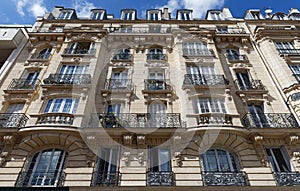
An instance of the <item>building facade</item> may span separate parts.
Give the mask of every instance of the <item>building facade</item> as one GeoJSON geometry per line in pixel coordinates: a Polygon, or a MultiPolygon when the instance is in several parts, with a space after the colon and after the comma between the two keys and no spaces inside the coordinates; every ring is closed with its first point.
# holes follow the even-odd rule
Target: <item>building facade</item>
{"type": "Polygon", "coordinates": [[[227,8],[207,11],[206,19],[192,18],[193,10],[179,9],[173,19],[167,8],[147,10],[145,18],[138,18],[135,9],[122,9],[120,18],[116,18],[104,9],[93,9],[89,18],[78,18],[75,10],[58,6],[51,12],[37,19],[29,34],[29,39],[13,62],[1,86],[1,127],[0,190],[20,190],[28,187],[32,190],[164,190],[297,190],[300,183],[300,144],[299,116],[300,90],[299,85],[300,65],[300,11],[292,8],[289,13],[273,13],[269,10],[262,14],[260,10],[247,10],[243,18],[234,18],[227,8]]]}

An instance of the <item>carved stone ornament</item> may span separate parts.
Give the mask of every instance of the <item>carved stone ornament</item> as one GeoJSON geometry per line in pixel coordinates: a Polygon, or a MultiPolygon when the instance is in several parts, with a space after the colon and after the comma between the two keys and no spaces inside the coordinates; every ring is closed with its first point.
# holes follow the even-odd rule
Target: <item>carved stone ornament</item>
{"type": "Polygon", "coordinates": [[[145,146],[146,142],[146,140],[145,135],[137,135],[137,143],[138,147],[143,148],[145,146]]]}
{"type": "Polygon", "coordinates": [[[138,162],[141,164],[143,164],[144,160],[144,152],[142,151],[140,152],[138,152],[138,162]]]}
{"type": "Polygon", "coordinates": [[[132,144],[133,139],[132,135],[123,135],[123,139],[124,145],[131,146],[132,144]]]}
{"type": "Polygon", "coordinates": [[[293,152],[293,160],[298,161],[296,162],[300,163],[300,152],[293,152]]]}
{"type": "Polygon", "coordinates": [[[127,166],[129,163],[131,153],[129,151],[125,151],[123,154],[123,160],[127,166]]]}
{"type": "Polygon", "coordinates": [[[181,152],[175,152],[174,156],[175,154],[175,158],[176,164],[180,167],[182,167],[182,163],[183,165],[182,160],[182,156],[181,152]]]}

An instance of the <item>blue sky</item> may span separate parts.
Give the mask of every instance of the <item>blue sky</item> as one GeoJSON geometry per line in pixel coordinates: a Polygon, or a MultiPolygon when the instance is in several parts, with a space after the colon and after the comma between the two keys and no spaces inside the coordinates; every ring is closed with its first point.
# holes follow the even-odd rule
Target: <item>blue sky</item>
{"type": "Polygon", "coordinates": [[[1,1],[0,12],[0,24],[34,24],[36,16],[40,16],[47,12],[51,12],[54,6],[58,5],[68,8],[75,8],[79,16],[83,17],[88,16],[90,8],[103,8],[107,10],[107,12],[115,15],[115,17],[120,17],[120,10],[124,8],[133,8],[138,10],[138,17],[145,17],[145,10],[152,8],[161,8],[167,6],[174,14],[177,9],[184,8],[193,9],[194,18],[202,18],[205,16],[207,9],[219,9],[223,7],[229,7],[234,17],[243,17],[244,13],[247,9],[254,8],[263,10],[268,7],[272,8],[273,12],[283,12],[287,13],[290,8],[296,8],[300,9],[300,0],[5,0],[1,1]]]}

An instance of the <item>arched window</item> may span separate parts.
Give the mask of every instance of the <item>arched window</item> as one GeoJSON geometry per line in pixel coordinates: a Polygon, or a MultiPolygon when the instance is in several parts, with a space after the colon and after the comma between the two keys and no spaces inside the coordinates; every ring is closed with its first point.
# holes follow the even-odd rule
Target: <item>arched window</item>
{"type": "Polygon", "coordinates": [[[232,154],[225,150],[221,149],[210,149],[205,152],[205,153],[201,155],[201,159],[203,163],[203,165],[204,171],[217,172],[236,172],[240,170],[236,159],[232,154]]]}
{"type": "Polygon", "coordinates": [[[41,50],[37,56],[37,59],[48,59],[50,56],[52,49],[53,48],[45,48],[47,49],[43,49],[42,52],[41,50]]]}
{"type": "Polygon", "coordinates": [[[65,51],[64,54],[94,54],[95,52],[95,43],[93,42],[76,42],[72,43],[65,51]]]}
{"type": "Polygon", "coordinates": [[[149,50],[149,54],[147,56],[147,60],[164,60],[165,58],[163,54],[163,50],[159,48],[153,48],[149,50]]]}
{"type": "Polygon", "coordinates": [[[128,49],[120,49],[114,54],[113,59],[114,60],[130,60],[131,56],[130,54],[130,50],[128,49]]]}
{"type": "Polygon", "coordinates": [[[226,52],[226,53],[228,60],[240,60],[240,55],[238,50],[231,49],[227,49],[226,52]]]}
{"type": "Polygon", "coordinates": [[[48,185],[57,186],[61,186],[62,180],[61,180],[63,176],[62,173],[67,155],[68,154],[64,151],[59,149],[52,148],[54,149],[49,149],[43,150],[35,154],[30,162],[28,169],[23,173],[22,174],[24,177],[18,180],[23,179],[22,186],[39,186],[48,185]]]}

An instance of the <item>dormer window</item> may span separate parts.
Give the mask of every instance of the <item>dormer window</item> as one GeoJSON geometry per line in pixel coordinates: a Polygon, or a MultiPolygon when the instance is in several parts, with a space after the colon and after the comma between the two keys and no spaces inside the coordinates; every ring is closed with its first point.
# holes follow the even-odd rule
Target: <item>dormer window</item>
{"type": "Polygon", "coordinates": [[[285,14],[283,13],[277,13],[273,15],[271,19],[274,20],[285,20],[285,14]]]}
{"type": "Polygon", "coordinates": [[[124,20],[135,20],[136,16],[136,11],[135,10],[127,9],[126,10],[122,10],[121,19],[124,20]]]}
{"type": "Polygon", "coordinates": [[[93,9],[95,10],[90,10],[92,11],[91,16],[91,20],[102,20],[106,19],[106,16],[105,12],[106,14],[105,10],[99,9],[93,9]]]}
{"type": "Polygon", "coordinates": [[[58,18],[58,19],[67,20],[71,19],[71,17],[73,13],[73,11],[71,10],[62,10],[58,18]]]}
{"type": "Polygon", "coordinates": [[[214,20],[223,20],[223,18],[222,13],[218,11],[219,12],[216,11],[214,12],[210,12],[211,19],[214,20]]]}
{"type": "Polygon", "coordinates": [[[159,10],[148,10],[147,13],[147,19],[150,20],[161,20],[161,11],[159,10]]]}
{"type": "Polygon", "coordinates": [[[192,20],[192,10],[178,10],[177,13],[177,19],[180,20],[192,20]]]}

